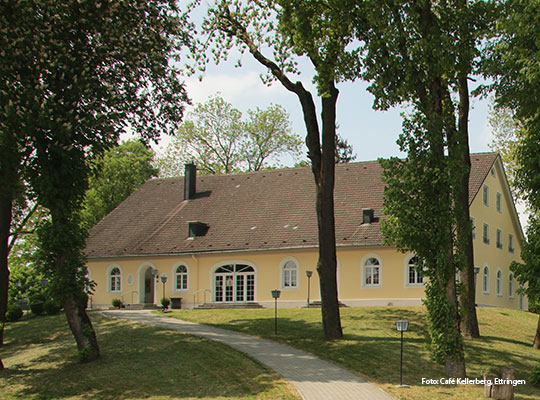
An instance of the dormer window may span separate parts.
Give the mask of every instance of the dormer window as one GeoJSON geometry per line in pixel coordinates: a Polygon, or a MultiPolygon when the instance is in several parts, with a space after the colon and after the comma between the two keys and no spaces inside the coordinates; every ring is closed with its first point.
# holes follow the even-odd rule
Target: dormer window
{"type": "Polygon", "coordinates": [[[206,235],[207,231],[208,231],[209,227],[207,224],[197,221],[191,221],[189,222],[188,223],[188,236],[189,238],[193,238],[206,235]]]}
{"type": "Polygon", "coordinates": [[[364,209],[362,210],[363,216],[363,224],[370,224],[375,221],[374,216],[374,210],[372,209],[364,209]]]}

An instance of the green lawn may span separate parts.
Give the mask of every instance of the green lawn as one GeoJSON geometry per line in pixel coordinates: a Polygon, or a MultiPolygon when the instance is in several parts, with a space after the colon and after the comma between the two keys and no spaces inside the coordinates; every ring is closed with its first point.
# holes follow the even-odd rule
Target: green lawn
{"type": "Polygon", "coordinates": [[[0,373],[0,399],[200,399],[300,399],[292,386],[257,362],[223,345],[184,334],[107,318],[92,311],[91,316],[97,332],[103,358],[95,362],[80,365],[76,358],[76,347],[64,315],[29,318],[6,326],[4,347],[0,347],[0,353],[7,369],[0,373]]]}
{"type": "MultiPolygon", "coordinates": [[[[455,399],[484,399],[482,386],[427,386],[421,384],[421,378],[439,379],[444,377],[443,368],[431,361],[428,348],[428,335],[425,324],[425,309],[421,307],[398,308],[392,307],[375,307],[371,308],[341,308],[342,323],[345,335],[343,340],[327,342],[323,339],[319,309],[279,309],[278,336],[274,336],[274,309],[250,310],[180,310],[167,315],[186,320],[203,323],[280,341],[315,354],[324,359],[337,363],[369,379],[399,399],[418,400],[455,399]],[[404,364],[404,382],[411,388],[395,388],[399,383],[400,338],[395,326],[395,321],[402,318],[410,321],[409,332],[405,333],[404,364]]],[[[540,361],[540,350],[534,350],[531,346],[536,327],[538,316],[534,314],[505,309],[482,308],[478,310],[482,339],[465,341],[468,377],[481,379],[483,371],[505,365],[515,366],[516,379],[527,379],[531,368],[540,361]]],[[[516,399],[540,399],[540,390],[528,384],[516,387],[516,399]]]]}

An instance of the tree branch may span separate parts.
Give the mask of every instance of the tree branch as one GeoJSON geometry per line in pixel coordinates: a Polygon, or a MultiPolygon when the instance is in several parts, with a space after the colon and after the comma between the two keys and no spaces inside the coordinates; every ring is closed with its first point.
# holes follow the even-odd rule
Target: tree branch
{"type": "Polygon", "coordinates": [[[316,110],[311,93],[304,88],[301,82],[293,83],[276,63],[267,58],[261,53],[244,26],[241,25],[236,19],[232,17],[228,6],[224,6],[221,12],[221,18],[229,23],[229,28],[223,25],[218,28],[224,32],[239,39],[247,46],[249,51],[258,62],[269,69],[273,76],[288,90],[296,94],[298,97],[302,106],[307,133],[306,138],[306,144],[308,148],[308,156],[312,162],[312,167],[318,176],[321,166],[321,155],[320,134],[316,114],[316,110]]]}
{"type": "Polygon", "coordinates": [[[30,218],[34,215],[38,207],[38,204],[36,203],[24,218],[21,222],[9,236],[11,237],[11,238],[8,245],[7,252],[8,256],[19,236],[24,233],[23,229],[28,222],[30,218]]]}

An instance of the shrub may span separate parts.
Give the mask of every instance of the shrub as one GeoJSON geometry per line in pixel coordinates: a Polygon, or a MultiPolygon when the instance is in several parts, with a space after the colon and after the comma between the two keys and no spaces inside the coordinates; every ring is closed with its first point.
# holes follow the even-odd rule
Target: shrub
{"type": "Polygon", "coordinates": [[[122,306],[123,305],[121,300],[117,298],[116,298],[112,300],[112,306],[115,307],[121,308],[122,306]]]}
{"type": "Polygon", "coordinates": [[[36,302],[34,302],[30,304],[30,309],[34,315],[42,315],[44,311],[44,302],[40,301],[36,302]]]}
{"type": "Polygon", "coordinates": [[[530,383],[531,383],[536,386],[540,386],[540,364],[537,364],[532,370],[532,371],[529,377],[530,383]]]}
{"type": "Polygon", "coordinates": [[[168,309],[170,303],[170,299],[165,297],[161,299],[161,303],[164,309],[168,309]]]}
{"type": "Polygon", "coordinates": [[[56,301],[52,300],[47,300],[44,304],[44,310],[47,315],[55,315],[59,313],[61,309],[61,305],[56,301]]]}
{"type": "Polygon", "coordinates": [[[19,305],[15,304],[10,304],[8,307],[6,314],[6,321],[10,322],[14,322],[20,319],[23,315],[23,311],[21,307],[19,305]]]}

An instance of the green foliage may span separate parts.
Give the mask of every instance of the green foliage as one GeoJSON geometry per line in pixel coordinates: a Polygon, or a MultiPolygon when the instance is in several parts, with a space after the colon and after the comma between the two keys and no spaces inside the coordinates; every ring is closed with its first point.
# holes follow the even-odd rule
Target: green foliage
{"type": "MultiPolygon", "coordinates": [[[[30,0],[23,2],[0,2],[0,48],[2,52],[0,67],[0,187],[2,210],[0,236],[6,240],[10,229],[9,211],[16,193],[21,190],[23,176],[38,204],[50,211],[50,219],[39,228],[38,268],[48,279],[50,292],[60,300],[80,296],[88,286],[83,250],[86,233],[79,220],[81,205],[88,184],[89,166],[87,161],[117,143],[119,135],[128,131],[138,133],[145,140],[157,140],[162,133],[172,133],[181,119],[184,105],[188,100],[176,67],[181,47],[189,41],[185,20],[173,2],[136,0],[103,2],[30,0]]],[[[7,281],[3,278],[0,290],[0,308],[2,315],[7,297],[7,281]]],[[[71,322],[80,324],[86,315],[83,309],[76,313],[70,308],[71,322]]],[[[7,278],[7,260],[1,259],[1,274],[7,278]]],[[[99,353],[95,340],[89,357],[97,357],[99,353]]],[[[76,340],[81,344],[76,329],[72,329],[76,340]]]]}
{"type": "Polygon", "coordinates": [[[103,154],[90,162],[92,173],[89,177],[89,187],[84,196],[83,206],[81,219],[84,226],[89,229],[103,218],[147,180],[157,175],[158,171],[152,164],[154,154],[153,150],[141,142],[133,140],[123,143],[108,150],[103,154]]]}
{"type": "Polygon", "coordinates": [[[35,260],[31,261],[32,263],[26,264],[24,260],[33,259],[33,253],[26,253],[21,248],[27,247],[28,242],[22,241],[15,249],[10,255],[10,273],[8,294],[10,302],[21,299],[33,297],[40,294],[44,294],[47,292],[47,288],[41,283],[44,279],[44,275],[39,272],[33,263],[35,260]]]}
{"type": "Polygon", "coordinates": [[[44,310],[47,315],[55,315],[59,313],[61,309],[61,304],[56,301],[49,299],[45,301],[44,306],[44,310]]]}
{"type": "Polygon", "coordinates": [[[266,109],[248,110],[248,118],[243,120],[242,113],[216,94],[205,103],[199,103],[180,126],[173,141],[158,162],[161,176],[178,176],[183,174],[185,163],[194,162],[202,174],[216,174],[243,171],[256,171],[276,165],[276,159],[285,154],[298,155],[300,151],[301,141],[298,135],[292,133],[288,112],[280,105],[271,105],[266,109]]]}
{"type": "Polygon", "coordinates": [[[208,36],[200,42],[203,52],[195,55],[199,69],[204,70],[208,61],[207,50],[211,52],[216,63],[226,58],[234,46],[242,53],[247,50],[266,70],[266,84],[277,79],[285,89],[296,95],[301,105],[306,129],[306,144],[316,187],[318,224],[319,228],[319,257],[317,268],[322,279],[321,292],[323,327],[326,339],[336,339],[342,337],[336,278],[336,258],[334,209],[333,198],[336,145],[336,106],[339,93],[336,84],[343,81],[356,79],[361,65],[359,57],[361,42],[355,39],[355,23],[363,4],[352,0],[333,2],[309,2],[301,0],[258,1],[224,0],[212,7],[203,23],[203,33],[208,36]],[[313,69],[312,81],[316,84],[322,107],[320,124],[312,93],[304,88],[301,80],[291,79],[292,75],[298,74],[297,61],[301,57],[310,62],[313,69]]]}
{"type": "Polygon", "coordinates": [[[336,134],[336,154],[335,158],[337,163],[346,163],[353,162],[357,157],[352,147],[353,146],[348,143],[347,139],[342,138],[339,134],[336,134]]]}
{"type": "Polygon", "coordinates": [[[523,243],[521,257],[524,263],[513,263],[511,268],[523,291],[528,297],[532,309],[537,309],[540,302],[540,259],[538,255],[540,247],[540,229],[538,215],[540,211],[540,140],[540,119],[538,94],[540,89],[540,68],[538,64],[540,53],[540,44],[535,39],[540,32],[540,12],[536,1],[513,0],[506,3],[507,14],[500,22],[501,31],[494,46],[490,47],[491,55],[487,68],[491,76],[495,79],[496,99],[498,106],[507,113],[515,125],[519,127],[519,135],[516,141],[517,149],[511,148],[517,166],[516,179],[518,189],[528,203],[531,213],[527,230],[527,240],[523,243]]]}
{"type": "Polygon", "coordinates": [[[490,145],[490,149],[497,152],[500,156],[505,166],[505,170],[512,193],[515,199],[523,199],[524,193],[518,182],[518,175],[519,167],[518,154],[521,144],[522,128],[518,120],[513,117],[513,112],[507,107],[492,105],[490,108],[489,123],[491,128],[493,139],[490,145]]]}
{"type": "Polygon", "coordinates": [[[521,287],[521,290],[527,295],[531,310],[537,308],[540,303],[540,222],[537,215],[531,214],[529,220],[529,224],[527,228],[527,240],[522,243],[522,247],[521,258],[524,263],[513,262],[510,268],[521,287]]]}
{"type": "Polygon", "coordinates": [[[83,348],[85,349],[78,350],[76,355],[79,361],[79,362],[84,363],[89,361],[89,356],[90,350],[87,348],[83,348]]]}
{"type": "Polygon", "coordinates": [[[23,315],[23,311],[21,307],[16,304],[9,304],[8,307],[5,318],[7,322],[15,322],[19,320],[23,315]]]}
{"type": "Polygon", "coordinates": [[[32,313],[36,315],[42,315],[44,311],[44,302],[42,301],[35,301],[33,302],[31,301],[29,306],[32,313]]]}
{"type": "MultiPolygon", "coordinates": [[[[424,275],[429,278],[426,287],[428,316],[433,356],[438,362],[446,362],[448,373],[465,374],[464,363],[461,371],[452,370],[452,360],[457,361],[454,366],[463,360],[463,346],[459,328],[460,318],[454,274],[472,264],[472,243],[468,204],[469,150],[468,142],[469,76],[477,71],[482,41],[494,24],[496,11],[493,3],[484,1],[418,2],[391,1],[387,2],[368,1],[366,5],[366,19],[358,21],[371,27],[359,39],[365,41],[364,78],[370,81],[369,89],[375,96],[374,107],[385,110],[396,105],[404,103],[413,108],[411,114],[403,122],[403,132],[398,142],[402,151],[407,152],[407,160],[394,159],[382,163],[387,186],[384,197],[384,211],[390,217],[383,223],[383,232],[401,251],[414,251],[422,263],[424,275]]],[[[474,302],[470,301],[466,305],[471,305],[474,313],[474,302]]]]}
{"type": "Polygon", "coordinates": [[[114,298],[111,303],[113,307],[116,307],[121,308],[122,306],[123,305],[121,300],[117,298],[114,298]]]}
{"type": "Polygon", "coordinates": [[[534,385],[536,386],[540,386],[540,363],[533,368],[529,376],[529,382],[534,385]]]}
{"type": "Polygon", "coordinates": [[[160,300],[162,301],[160,301],[163,308],[166,309],[169,307],[170,303],[170,299],[165,297],[160,300]]]}
{"type": "Polygon", "coordinates": [[[420,261],[423,275],[428,278],[425,284],[428,325],[431,338],[431,348],[433,360],[443,364],[449,354],[458,358],[463,356],[462,339],[456,323],[457,309],[447,298],[446,286],[449,279],[453,279],[456,269],[459,264],[457,255],[451,255],[455,241],[449,239],[454,237],[454,217],[451,198],[451,179],[446,157],[434,154],[433,149],[426,144],[426,137],[430,137],[430,132],[426,129],[424,120],[420,114],[413,119],[406,121],[401,139],[401,149],[407,151],[408,159],[393,159],[380,161],[383,167],[383,180],[387,185],[385,189],[383,212],[390,217],[383,222],[382,228],[388,242],[394,244],[399,250],[406,251],[413,250],[420,261]]]}

